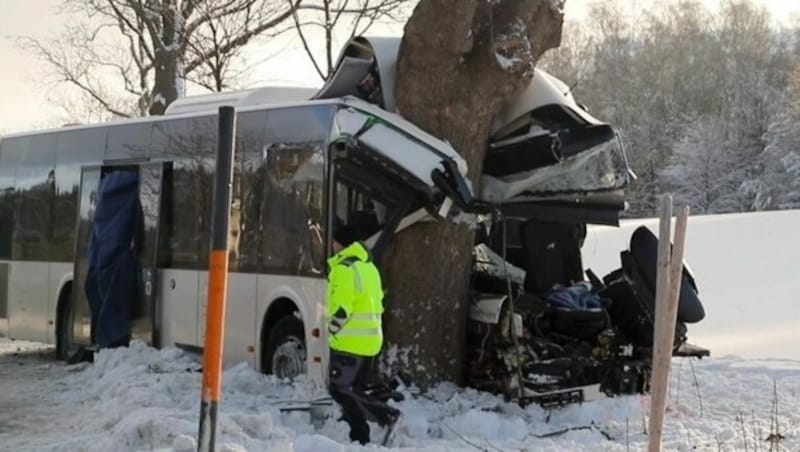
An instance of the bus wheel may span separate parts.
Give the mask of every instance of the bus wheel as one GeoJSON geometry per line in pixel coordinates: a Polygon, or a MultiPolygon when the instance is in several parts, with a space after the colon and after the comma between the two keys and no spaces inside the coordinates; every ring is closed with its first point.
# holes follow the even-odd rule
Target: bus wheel
{"type": "Polygon", "coordinates": [[[73,331],[74,307],[73,307],[71,287],[68,287],[63,295],[58,314],[57,354],[58,358],[70,364],[74,364],[84,361],[92,361],[93,354],[82,346],[75,344],[74,340],[73,331]]]}
{"type": "Polygon", "coordinates": [[[306,363],[307,357],[304,330],[302,321],[293,315],[289,315],[282,318],[275,324],[270,333],[266,346],[266,358],[269,366],[268,371],[280,378],[293,378],[306,372],[306,363]]]}

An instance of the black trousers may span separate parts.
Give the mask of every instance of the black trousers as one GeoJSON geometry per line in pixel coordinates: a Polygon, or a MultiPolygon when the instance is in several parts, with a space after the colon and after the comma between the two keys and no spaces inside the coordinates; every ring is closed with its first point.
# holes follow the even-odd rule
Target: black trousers
{"type": "Polygon", "coordinates": [[[369,375],[369,362],[371,358],[363,357],[338,351],[330,350],[329,381],[329,390],[334,400],[342,407],[343,419],[350,427],[350,439],[366,445],[370,439],[368,420],[375,422],[382,426],[395,422],[400,411],[379,400],[374,399],[364,392],[369,375]]]}

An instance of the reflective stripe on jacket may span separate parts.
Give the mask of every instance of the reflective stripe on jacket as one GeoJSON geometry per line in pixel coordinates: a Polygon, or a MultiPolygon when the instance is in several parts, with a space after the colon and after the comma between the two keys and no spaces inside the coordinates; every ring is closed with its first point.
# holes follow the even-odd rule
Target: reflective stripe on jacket
{"type": "Polygon", "coordinates": [[[383,311],[383,289],[379,271],[370,258],[369,253],[360,243],[356,242],[342,250],[328,260],[329,269],[327,299],[327,315],[330,349],[362,356],[374,356],[379,353],[383,342],[381,315],[383,311]]]}

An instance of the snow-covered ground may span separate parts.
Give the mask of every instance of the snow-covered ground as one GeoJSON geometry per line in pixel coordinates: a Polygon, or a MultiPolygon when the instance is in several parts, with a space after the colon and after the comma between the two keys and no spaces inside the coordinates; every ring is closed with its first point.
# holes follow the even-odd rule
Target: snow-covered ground
{"type": "MultiPolygon", "coordinates": [[[[690,340],[712,349],[713,357],[699,361],[674,360],[664,438],[665,450],[770,450],[767,441],[772,425],[773,383],[777,389],[778,426],[783,439],[778,450],[800,450],[800,360],[800,323],[798,312],[800,237],[800,211],[691,218],[688,232],[687,259],[695,273],[708,319],[689,328],[690,340]]],[[[154,350],[136,342],[128,349],[101,352],[94,363],[68,366],[53,360],[53,349],[39,344],[0,338],[0,451],[73,451],[196,450],[201,375],[196,358],[173,348],[154,350]]],[[[442,384],[427,394],[411,396],[397,406],[405,413],[390,448],[408,451],[644,450],[647,438],[643,431],[648,405],[647,397],[620,397],[547,411],[537,407],[520,408],[492,395],[442,384]]],[[[262,375],[242,364],[225,370],[218,433],[218,451],[308,451],[383,450],[378,445],[360,446],[349,443],[346,424],[337,421],[336,407],[324,408],[316,420],[306,411],[284,412],[280,409],[327,394],[308,380],[289,382],[262,375]]],[[[618,253],[639,221],[627,222],[621,229],[593,228],[586,240],[584,259],[601,276],[619,265],[618,253]]],[[[373,439],[378,442],[382,432],[374,426],[373,439]]],[[[644,220],[654,229],[656,221],[644,220]]]]}
{"type": "MultiPolygon", "coordinates": [[[[195,450],[201,378],[196,359],[175,348],[155,350],[137,342],[127,349],[100,352],[94,364],[66,365],[53,361],[51,351],[38,344],[0,339],[0,451],[74,451],[195,450]]],[[[425,451],[642,450],[647,445],[643,427],[648,398],[629,396],[547,411],[537,407],[520,408],[495,396],[444,384],[423,395],[411,396],[397,406],[405,413],[390,448],[425,451]]],[[[800,449],[800,362],[781,360],[748,360],[728,357],[693,362],[698,388],[688,360],[675,360],[671,391],[672,397],[666,420],[664,445],[666,450],[769,450],[764,440],[769,434],[774,381],[777,386],[781,450],[800,449]]],[[[218,451],[308,451],[383,450],[378,445],[359,446],[348,441],[346,424],[337,421],[336,408],[327,408],[329,416],[315,423],[307,411],[281,412],[279,408],[326,394],[306,379],[291,383],[262,375],[242,364],[228,369],[223,376],[224,394],[218,427],[218,451]]],[[[382,432],[374,425],[372,438],[377,441],[382,432]]]]}

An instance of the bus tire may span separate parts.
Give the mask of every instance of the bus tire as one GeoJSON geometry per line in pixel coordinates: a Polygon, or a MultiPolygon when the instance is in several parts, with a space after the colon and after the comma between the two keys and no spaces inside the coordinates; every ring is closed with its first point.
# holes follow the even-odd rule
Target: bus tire
{"type": "Polygon", "coordinates": [[[304,329],[302,321],[293,315],[288,315],[281,318],[273,327],[267,340],[265,357],[266,361],[265,365],[266,373],[275,375],[280,378],[293,378],[306,372],[306,366],[307,356],[304,329]]]}
{"type": "Polygon", "coordinates": [[[82,346],[75,344],[73,340],[72,329],[73,307],[71,285],[65,288],[59,307],[57,323],[57,336],[56,340],[57,344],[56,350],[58,358],[70,364],[74,364],[85,361],[92,361],[94,355],[82,346]]]}

